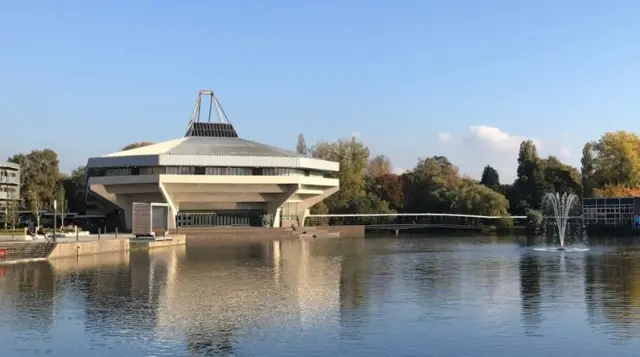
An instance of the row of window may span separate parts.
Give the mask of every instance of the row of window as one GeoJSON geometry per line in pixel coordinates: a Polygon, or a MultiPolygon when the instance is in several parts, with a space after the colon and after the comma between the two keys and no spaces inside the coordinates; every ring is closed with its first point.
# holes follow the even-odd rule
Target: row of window
{"type": "Polygon", "coordinates": [[[600,206],[607,206],[628,205],[634,205],[634,197],[626,197],[624,198],[585,198],[582,203],[583,207],[600,206]]]}
{"type": "Polygon", "coordinates": [[[171,175],[223,175],[246,176],[305,176],[324,177],[323,172],[310,170],[287,168],[261,168],[239,167],[216,167],[182,166],[163,166],[161,167],[134,167],[112,168],[90,168],[88,171],[88,177],[97,176],[126,176],[170,174],[171,175]]]}
{"type": "Polygon", "coordinates": [[[0,177],[17,177],[17,171],[13,170],[0,170],[0,177]]]}
{"type": "Polygon", "coordinates": [[[19,190],[15,187],[9,186],[0,186],[0,192],[15,193],[19,190]]]}

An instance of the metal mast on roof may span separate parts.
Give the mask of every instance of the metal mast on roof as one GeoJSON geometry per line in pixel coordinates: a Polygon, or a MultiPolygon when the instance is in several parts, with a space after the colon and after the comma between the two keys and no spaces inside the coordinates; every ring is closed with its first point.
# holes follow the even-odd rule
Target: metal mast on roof
{"type": "Polygon", "coordinates": [[[237,133],[228,119],[225,112],[215,94],[212,90],[201,90],[198,95],[188,128],[185,136],[218,137],[238,137],[237,133]],[[201,109],[203,96],[209,96],[209,108],[206,122],[201,121],[201,109]],[[217,120],[211,121],[214,106],[217,120]]]}

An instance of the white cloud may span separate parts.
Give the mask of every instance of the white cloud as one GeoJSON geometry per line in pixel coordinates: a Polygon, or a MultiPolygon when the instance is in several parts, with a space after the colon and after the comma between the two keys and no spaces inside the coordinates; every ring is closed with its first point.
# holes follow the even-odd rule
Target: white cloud
{"type": "Polygon", "coordinates": [[[404,173],[409,170],[402,168],[394,168],[392,171],[394,174],[399,175],[403,174],[404,173]]]}
{"type": "Polygon", "coordinates": [[[443,143],[448,143],[452,141],[453,141],[453,137],[450,133],[446,132],[442,132],[438,133],[438,140],[443,143]]]}
{"type": "Polygon", "coordinates": [[[566,147],[562,147],[560,150],[560,155],[563,157],[567,158],[571,158],[572,156],[572,154],[570,150],[566,147]]]}
{"type": "MultiPolygon", "coordinates": [[[[462,173],[478,178],[485,165],[490,165],[500,172],[501,181],[505,183],[512,182],[516,175],[518,151],[522,141],[531,140],[535,143],[540,156],[556,155],[565,159],[572,158],[570,150],[561,144],[524,135],[520,135],[507,132],[499,128],[485,125],[476,125],[468,128],[468,132],[457,135],[448,133],[444,136],[448,138],[460,137],[460,140],[450,141],[450,145],[441,148],[443,154],[459,167],[462,173]]],[[[442,136],[438,134],[439,141],[443,143],[442,136]]]]}

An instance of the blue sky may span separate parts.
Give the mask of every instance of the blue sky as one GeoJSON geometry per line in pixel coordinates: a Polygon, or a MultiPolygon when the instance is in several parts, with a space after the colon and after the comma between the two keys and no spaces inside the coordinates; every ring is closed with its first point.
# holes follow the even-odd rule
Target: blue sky
{"type": "Polygon", "coordinates": [[[54,148],[60,155],[62,168],[67,171],[85,163],[88,157],[116,151],[127,143],[146,140],[161,141],[182,136],[199,88],[214,88],[229,117],[243,137],[286,148],[295,148],[297,133],[304,133],[309,143],[348,137],[355,133],[376,153],[388,154],[396,168],[411,168],[419,156],[446,155],[466,173],[477,177],[487,162],[497,167],[505,179],[514,176],[518,142],[524,138],[536,138],[542,154],[554,154],[577,166],[582,145],[609,130],[635,130],[634,120],[640,110],[640,49],[638,45],[640,1],[541,0],[537,1],[481,0],[401,0],[143,1],[82,1],[6,0],[0,6],[0,158],[38,148],[54,148]]]}

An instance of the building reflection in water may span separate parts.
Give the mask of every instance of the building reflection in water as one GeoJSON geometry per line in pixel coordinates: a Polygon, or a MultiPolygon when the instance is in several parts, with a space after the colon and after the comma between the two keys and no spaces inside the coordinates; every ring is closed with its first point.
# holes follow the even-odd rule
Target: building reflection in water
{"type": "Polygon", "coordinates": [[[192,355],[218,355],[233,354],[237,339],[258,338],[254,332],[261,331],[265,333],[271,327],[293,328],[292,334],[311,327],[328,327],[339,323],[341,280],[341,257],[333,253],[321,242],[302,240],[281,240],[283,241],[232,243],[195,243],[188,248],[185,257],[175,266],[175,278],[168,279],[159,305],[157,331],[163,337],[169,339],[181,336],[186,340],[192,355]]]}
{"type": "Polygon", "coordinates": [[[619,340],[626,340],[640,336],[640,251],[635,247],[628,247],[598,255],[589,255],[585,260],[585,296],[588,320],[592,325],[602,329],[619,340]]]}

